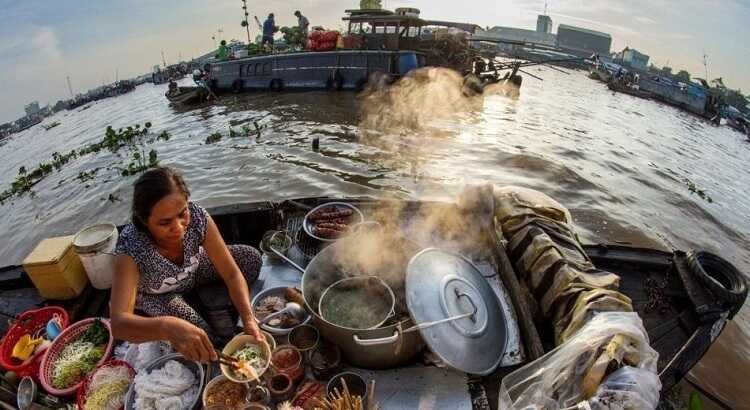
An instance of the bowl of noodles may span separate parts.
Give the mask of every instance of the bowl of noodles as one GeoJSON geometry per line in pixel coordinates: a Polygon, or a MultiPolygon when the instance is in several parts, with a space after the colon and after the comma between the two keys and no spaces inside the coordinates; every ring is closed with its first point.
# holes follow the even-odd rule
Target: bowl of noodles
{"type": "Polygon", "coordinates": [[[257,341],[254,337],[245,334],[241,334],[236,336],[228,342],[221,353],[239,360],[240,368],[233,368],[224,364],[220,365],[222,374],[235,383],[246,383],[259,378],[263,375],[270,365],[271,351],[269,344],[265,340],[257,341]]]}

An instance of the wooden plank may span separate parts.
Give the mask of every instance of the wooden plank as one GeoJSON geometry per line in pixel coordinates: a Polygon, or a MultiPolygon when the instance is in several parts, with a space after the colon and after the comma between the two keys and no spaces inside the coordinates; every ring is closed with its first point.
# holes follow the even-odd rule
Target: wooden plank
{"type": "Polygon", "coordinates": [[[545,354],[544,349],[537,330],[535,326],[531,310],[524,299],[521,285],[509,260],[503,244],[491,225],[486,231],[490,246],[493,250],[492,255],[496,270],[504,285],[508,291],[519,321],[519,326],[528,358],[533,361],[545,354]]]}

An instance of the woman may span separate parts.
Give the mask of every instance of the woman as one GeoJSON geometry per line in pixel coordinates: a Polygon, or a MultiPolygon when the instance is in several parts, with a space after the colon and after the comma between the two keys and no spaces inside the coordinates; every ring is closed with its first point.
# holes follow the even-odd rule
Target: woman
{"type": "Polygon", "coordinates": [[[251,310],[248,284],[257,278],[261,265],[260,253],[250,246],[225,244],[214,222],[204,209],[188,200],[190,192],[178,171],[166,167],[159,167],[143,174],[135,183],[132,208],[132,222],[123,229],[116,248],[117,258],[111,298],[111,320],[114,336],[119,339],[137,343],[158,340],[167,340],[179,352],[189,359],[205,362],[218,360],[208,335],[211,331],[209,326],[185,300],[182,294],[204,283],[222,279],[228,287],[231,299],[243,322],[245,332],[261,341],[262,336],[251,310]],[[140,316],[134,313],[135,308],[149,316],[140,316]]]}

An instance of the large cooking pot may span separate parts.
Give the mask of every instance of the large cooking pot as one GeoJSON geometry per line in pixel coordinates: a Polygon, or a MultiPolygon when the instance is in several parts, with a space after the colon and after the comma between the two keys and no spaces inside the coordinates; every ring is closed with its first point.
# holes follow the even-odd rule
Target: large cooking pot
{"type": "Polygon", "coordinates": [[[410,259],[419,251],[418,246],[400,236],[380,233],[370,233],[355,234],[339,240],[325,248],[311,260],[304,272],[302,279],[302,290],[307,309],[313,313],[313,320],[323,337],[339,346],[348,362],[354,366],[375,369],[392,368],[409,362],[423,348],[424,343],[419,332],[400,333],[400,329],[407,329],[413,326],[405,300],[405,283],[406,269],[410,259]],[[358,275],[378,276],[393,290],[396,300],[394,311],[395,315],[380,327],[365,330],[348,328],[333,324],[323,319],[317,310],[322,293],[330,286],[342,279],[358,275]]]}

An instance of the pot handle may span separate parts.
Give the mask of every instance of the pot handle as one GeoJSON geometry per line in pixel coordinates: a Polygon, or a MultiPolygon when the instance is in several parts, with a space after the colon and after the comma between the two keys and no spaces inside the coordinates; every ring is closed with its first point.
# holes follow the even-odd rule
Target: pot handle
{"type": "Polygon", "coordinates": [[[388,337],[371,339],[362,339],[356,334],[353,335],[353,339],[355,343],[361,346],[374,346],[390,344],[394,343],[398,340],[399,336],[399,332],[395,330],[393,335],[388,337]]]}

